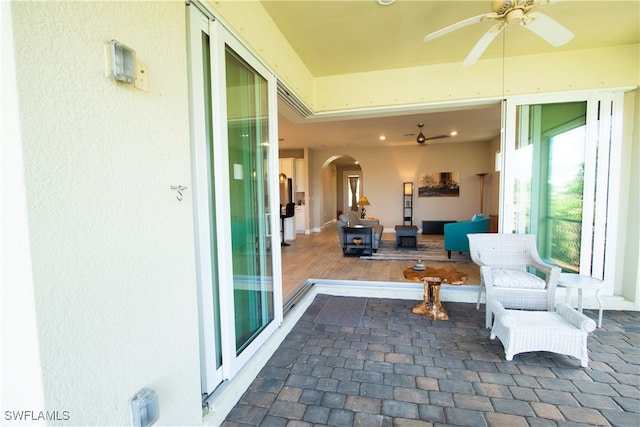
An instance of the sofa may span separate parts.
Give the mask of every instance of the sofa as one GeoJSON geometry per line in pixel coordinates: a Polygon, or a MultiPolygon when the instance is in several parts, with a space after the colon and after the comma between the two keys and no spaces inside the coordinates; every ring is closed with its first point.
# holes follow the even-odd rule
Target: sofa
{"type": "Polygon", "coordinates": [[[464,221],[444,224],[444,248],[447,252],[448,258],[451,258],[451,252],[456,251],[461,253],[465,252],[469,253],[469,242],[467,234],[474,233],[484,233],[489,232],[491,222],[491,218],[478,214],[473,217],[471,221],[464,221]]]}
{"type": "Polygon", "coordinates": [[[381,225],[377,219],[361,219],[354,210],[340,215],[337,222],[337,230],[341,248],[345,246],[343,241],[344,235],[343,228],[346,226],[352,227],[357,225],[372,226],[373,230],[373,237],[372,248],[375,253],[379,246],[380,239],[381,239],[384,227],[381,225]]]}

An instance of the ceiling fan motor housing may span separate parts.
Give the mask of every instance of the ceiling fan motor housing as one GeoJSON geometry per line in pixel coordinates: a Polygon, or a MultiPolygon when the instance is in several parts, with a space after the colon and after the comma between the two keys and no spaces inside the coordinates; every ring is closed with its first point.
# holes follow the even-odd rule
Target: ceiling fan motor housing
{"type": "Polygon", "coordinates": [[[500,16],[504,16],[509,14],[513,11],[518,10],[520,11],[519,16],[527,12],[536,5],[536,0],[494,0],[492,3],[491,10],[496,13],[500,16]]]}

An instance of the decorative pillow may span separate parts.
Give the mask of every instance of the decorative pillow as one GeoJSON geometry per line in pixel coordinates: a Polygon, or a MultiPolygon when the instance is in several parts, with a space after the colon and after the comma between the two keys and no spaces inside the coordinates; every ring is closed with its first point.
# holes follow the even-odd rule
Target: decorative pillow
{"type": "Polygon", "coordinates": [[[476,214],[472,217],[471,221],[475,221],[480,220],[484,218],[484,215],[482,214],[476,214]]]}
{"type": "Polygon", "coordinates": [[[508,288],[544,289],[547,283],[541,278],[533,274],[524,271],[501,269],[493,269],[491,270],[493,281],[493,286],[497,287],[508,288]]]}

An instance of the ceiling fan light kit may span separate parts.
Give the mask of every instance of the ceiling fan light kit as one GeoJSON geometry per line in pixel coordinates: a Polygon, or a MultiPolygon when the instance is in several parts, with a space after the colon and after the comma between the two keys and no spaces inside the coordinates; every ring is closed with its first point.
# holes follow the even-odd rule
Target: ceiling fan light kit
{"type": "Polygon", "coordinates": [[[420,130],[419,134],[417,137],[416,141],[421,144],[423,144],[426,140],[426,138],[422,132],[422,128],[424,125],[423,123],[419,123],[418,126],[420,130]]]}
{"type": "Polygon", "coordinates": [[[493,0],[491,6],[491,12],[462,20],[425,36],[423,41],[427,42],[456,30],[481,22],[491,20],[498,21],[496,25],[492,26],[477,42],[463,62],[463,67],[474,64],[497,36],[507,25],[518,22],[523,27],[529,30],[556,48],[569,42],[574,36],[572,32],[553,19],[539,12],[531,12],[535,9],[561,0],[493,0]]]}
{"type": "MultiPolygon", "coordinates": [[[[446,135],[444,134],[427,137],[422,133],[422,129],[424,125],[423,123],[418,123],[418,126],[420,130],[418,135],[416,139],[417,143],[421,144],[422,146],[427,141],[446,138],[450,137],[451,135],[446,135]]],[[[452,131],[452,136],[454,134],[452,131]]]]}

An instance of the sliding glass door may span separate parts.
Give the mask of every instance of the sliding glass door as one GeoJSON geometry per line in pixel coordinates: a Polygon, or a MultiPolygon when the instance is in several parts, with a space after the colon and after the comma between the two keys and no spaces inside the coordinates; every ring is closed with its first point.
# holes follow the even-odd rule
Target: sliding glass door
{"type": "Polygon", "coordinates": [[[520,105],[516,111],[516,131],[517,135],[513,159],[515,164],[513,210],[513,231],[520,233],[535,233],[538,237],[538,249],[542,256],[561,266],[567,271],[578,272],[580,264],[585,156],[587,146],[586,123],[586,101],[540,105],[520,105]]]}
{"type": "Polygon", "coordinates": [[[270,141],[277,141],[276,80],[231,34],[208,14],[192,5],[187,6],[189,21],[189,50],[193,183],[199,300],[200,348],[203,396],[208,396],[223,380],[232,378],[274,331],[282,320],[280,257],[279,246],[278,223],[271,220],[273,212],[278,212],[278,205],[272,194],[277,194],[277,146],[270,141]]]}
{"type": "Polygon", "coordinates": [[[506,103],[505,137],[503,143],[503,187],[501,209],[502,232],[535,233],[541,256],[566,271],[604,278],[606,266],[613,272],[611,265],[615,235],[614,224],[607,221],[617,210],[617,201],[610,196],[612,186],[616,185],[614,174],[608,173],[620,160],[613,153],[619,152],[615,136],[618,131],[614,122],[614,107],[620,100],[610,93],[586,96],[555,96],[513,99],[506,103]]]}
{"type": "Polygon", "coordinates": [[[268,185],[269,160],[268,155],[268,102],[267,81],[227,46],[225,52],[226,67],[227,119],[231,224],[235,332],[236,354],[240,354],[274,318],[272,267],[272,248],[270,236],[270,201],[268,185]]]}

